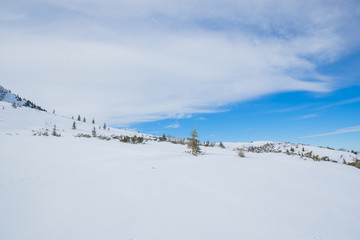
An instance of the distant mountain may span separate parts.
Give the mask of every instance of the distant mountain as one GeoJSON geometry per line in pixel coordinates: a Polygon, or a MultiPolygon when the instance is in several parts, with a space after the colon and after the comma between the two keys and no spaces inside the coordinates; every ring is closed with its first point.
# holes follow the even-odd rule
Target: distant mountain
{"type": "Polygon", "coordinates": [[[12,93],[11,92],[11,91],[6,89],[0,85],[0,101],[8,102],[10,103],[14,103],[19,106],[22,106],[31,108],[43,111],[47,111],[46,110],[30,101],[26,99],[12,93]]]}

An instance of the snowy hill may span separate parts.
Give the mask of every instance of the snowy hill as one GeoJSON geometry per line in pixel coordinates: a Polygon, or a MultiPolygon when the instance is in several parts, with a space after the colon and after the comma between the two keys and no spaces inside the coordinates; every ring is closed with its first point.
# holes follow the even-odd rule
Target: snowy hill
{"type": "Polygon", "coordinates": [[[103,128],[101,123],[84,122],[29,108],[13,108],[10,103],[0,102],[0,239],[13,240],[113,239],[178,240],[192,240],[285,239],[360,239],[358,228],[358,219],[360,215],[360,193],[356,190],[360,181],[360,169],[343,164],[341,160],[353,161],[356,156],[349,153],[316,147],[269,142],[239,143],[224,143],[227,148],[213,147],[201,147],[204,154],[197,157],[188,154],[184,145],[156,141],[154,136],[119,129],[103,128]],[[149,140],[143,144],[131,144],[119,141],[119,136],[135,136],[149,140]],[[326,156],[338,162],[316,161],[300,154],[310,152],[314,155],[326,156]],[[246,157],[238,158],[234,148],[244,148],[246,157]],[[110,137],[74,137],[81,135],[91,135],[95,126],[97,136],[110,137]],[[55,124],[58,137],[51,135],[55,124]],[[74,121],[77,129],[72,129],[74,121]]]}
{"type": "Polygon", "coordinates": [[[11,91],[6,89],[0,85],[0,101],[11,103],[13,103],[15,107],[16,106],[22,106],[31,108],[43,111],[47,111],[46,110],[37,105],[30,101],[26,99],[12,93],[11,92],[11,91]]]}
{"type": "Polygon", "coordinates": [[[286,153],[289,155],[295,155],[299,156],[303,158],[311,158],[315,160],[336,162],[339,163],[351,163],[360,158],[357,154],[350,152],[343,151],[334,149],[327,147],[316,147],[303,144],[283,143],[268,141],[256,141],[251,143],[225,143],[225,147],[226,146],[233,149],[237,148],[241,148],[247,151],[262,153],[266,152],[271,153],[286,153]]]}

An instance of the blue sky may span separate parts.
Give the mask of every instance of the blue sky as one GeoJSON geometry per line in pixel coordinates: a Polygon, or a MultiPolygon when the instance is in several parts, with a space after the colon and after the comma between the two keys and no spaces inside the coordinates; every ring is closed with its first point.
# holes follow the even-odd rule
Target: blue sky
{"type": "Polygon", "coordinates": [[[163,134],[181,137],[188,137],[189,133],[196,127],[201,141],[219,141],[246,142],[264,140],[285,142],[302,143],[318,146],[327,146],[337,148],[343,148],[351,150],[360,150],[360,51],[355,52],[333,63],[320,66],[319,72],[340,80],[344,87],[325,93],[318,93],[306,91],[278,93],[260,97],[256,99],[227,106],[221,112],[210,114],[195,114],[181,119],[168,119],[160,121],[132,125],[132,127],[141,131],[159,135],[163,134]]]}
{"type": "Polygon", "coordinates": [[[135,124],[132,127],[141,131],[159,135],[164,133],[180,137],[188,137],[190,132],[197,126],[200,139],[204,141],[208,140],[213,141],[219,141],[246,142],[264,140],[284,142],[303,143],[318,146],[328,146],[336,148],[341,148],[358,150],[360,142],[360,126],[359,122],[360,116],[360,86],[354,86],[343,89],[323,95],[319,95],[306,92],[298,92],[275,94],[231,106],[225,112],[209,114],[196,114],[184,119],[170,119],[154,122],[135,124]],[[347,129],[352,127],[358,127],[354,129],[347,129]]]}
{"type": "Polygon", "coordinates": [[[65,115],[83,115],[115,127],[128,127],[154,133],[166,133],[184,136],[197,125],[201,139],[229,141],[273,140],[306,143],[358,149],[358,103],[360,30],[360,3],[356,0],[331,1],[327,0],[229,0],[225,1],[215,0],[156,0],[152,1],[138,0],[61,0],[5,0],[0,2],[0,80],[2,85],[48,109],[53,109],[65,115]]]}

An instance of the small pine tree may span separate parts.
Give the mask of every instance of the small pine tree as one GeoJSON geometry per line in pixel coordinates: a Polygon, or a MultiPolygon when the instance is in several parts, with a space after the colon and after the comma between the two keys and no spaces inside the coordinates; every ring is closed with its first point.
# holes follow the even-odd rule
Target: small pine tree
{"type": "Polygon", "coordinates": [[[13,101],[12,106],[15,110],[17,108],[17,104],[14,102],[13,101]]]}
{"type": "Polygon", "coordinates": [[[106,123],[104,123],[103,128],[105,131],[107,127],[106,128],[106,123]]]}
{"type": "Polygon", "coordinates": [[[52,136],[58,136],[58,135],[56,131],[56,126],[55,124],[52,132],[52,136]]]}
{"type": "Polygon", "coordinates": [[[198,135],[196,129],[193,129],[195,130],[191,132],[191,138],[186,138],[188,139],[187,148],[191,149],[190,150],[190,153],[194,155],[195,156],[199,155],[201,152],[201,150],[199,146],[200,145],[200,141],[196,138],[198,138],[198,135]]]}
{"type": "Polygon", "coordinates": [[[165,132],[162,136],[162,137],[159,138],[160,141],[167,141],[167,139],[165,135],[165,132]]]}
{"type": "Polygon", "coordinates": [[[55,114],[55,110],[53,110],[53,114],[55,114]]]}
{"type": "Polygon", "coordinates": [[[225,148],[225,147],[221,141],[219,144],[220,149],[221,148],[225,148]]]}
{"type": "Polygon", "coordinates": [[[77,120],[80,121],[81,121],[81,116],[79,114],[77,120]]]}
{"type": "Polygon", "coordinates": [[[93,117],[92,124],[95,124],[95,121],[93,117]]]}
{"type": "Polygon", "coordinates": [[[76,122],[74,120],[72,127],[73,130],[77,129],[76,128],[76,122]]]}
{"type": "Polygon", "coordinates": [[[97,135],[96,131],[95,126],[92,131],[92,136],[94,137],[98,136],[97,135]]]}
{"type": "Polygon", "coordinates": [[[84,122],[86,122],[86,118],[84,116],[83,121],[84,122]]]}

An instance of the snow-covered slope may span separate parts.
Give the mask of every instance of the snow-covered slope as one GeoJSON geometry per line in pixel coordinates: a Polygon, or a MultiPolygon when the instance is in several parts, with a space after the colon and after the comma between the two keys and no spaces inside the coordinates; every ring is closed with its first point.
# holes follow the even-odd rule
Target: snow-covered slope
{"type": "MultiPolygon", "coordinates": [[[[357,189],[360,182],[360,170],[343,164],[322,161],[318,162],[297,156],[280,153],[265,153],[245,152],[246,158],[238,158],[227,142],[227,149],[216,147],[201,148],[206,153],[197,157],[185,153],[186,145],[150,141],[145,144],[135,144],[123,143],[117,140],[104,141],[96,138],[74,138],[79,133],[90,134],[95,125],[76,121],[78,129],[72,130],[73,119],[25,108],[12,109],[11,105],[0,101],[0,240],[54,240],[73,239],[96,240],[100,239],[189,240],[205,240],[272,239],[276,240],[351,239],[360,239],[358,224],[360,213],[360,193],[357,189]],[[33,135],[39,131],[52,130],[54,124],[62,137],[33,135]]],[[[103,130],[96,125],[98,134],[111,135],[140,134],[117,129],[103,130]]]]}
{"type": "Polygon", "coordinates": [[[14,106],[22,106],[31,108],[43,111],[47,111],[46,110],[37,105],[30,101],[26,99],[12,93],[11,92],[11,91],[6,89],[0,85],[0,101],[11,103],[16,105],[14,106]]]}
{"type": "Polygon", "coordinates": [[[81,134],[90,134],[95,126],[98,135],[110,136],[113,135],[124,135],[131,136],[135,135],[140,136],[149,136],[149,135],[138,133],[131,131],[109,128],[103,129],[103,123],[98,123],[92,124],[91,121],[85,122],[76,120],[65,116],[59,115],[24,107],[13,108],[12,105],[6,102],[0,102],[0,134],[15,135],[22,135],[31,136],[35,134],[47,132],[51,134],[54,127],[56,125],[57,133],[62,135],[62,137],[72,137],[81,134]],[[72,127],[75,121],[76,128],[74,131],[72,127]]]}

